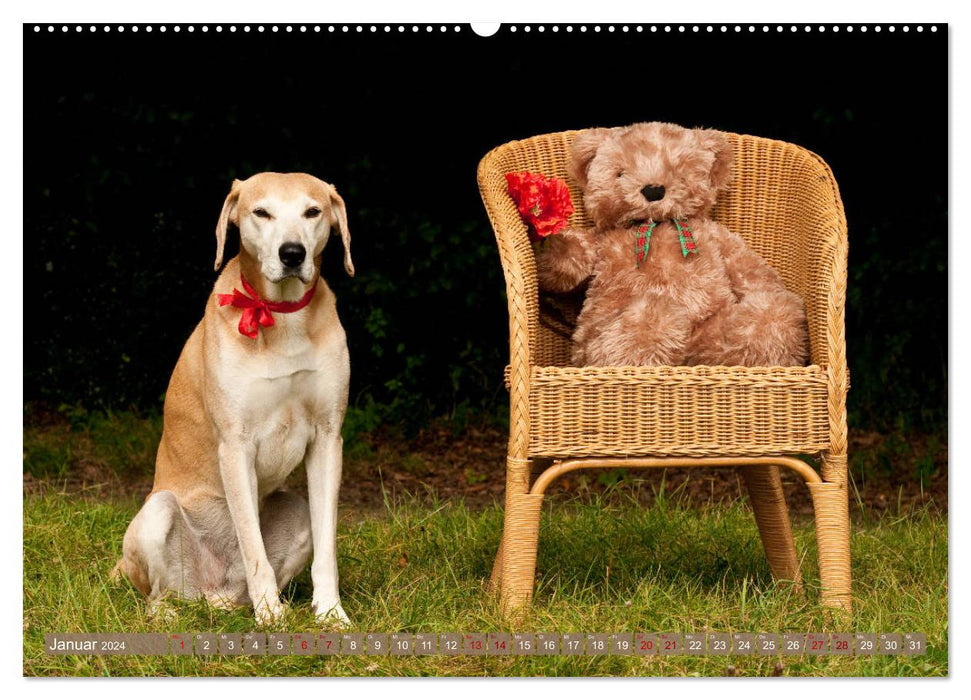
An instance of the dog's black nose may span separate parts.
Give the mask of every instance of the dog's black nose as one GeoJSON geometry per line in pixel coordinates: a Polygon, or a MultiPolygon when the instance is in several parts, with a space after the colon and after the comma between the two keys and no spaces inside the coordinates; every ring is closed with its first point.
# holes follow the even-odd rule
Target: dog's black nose
{"type": "Polygon", "coordinates": [[[279,250],[279,256],[282,263],[287,267],[296,267],[302,264],[306,256],[306,249],[302,244],[289,242],[282,245],[279,250]]]}
{"type": "Polygon", "coordinates": [[[665,187],[660,185],[648,185],[641,189],[642,195],[649,201],[658,201],[664,198],[665,192],[665,187]]]}

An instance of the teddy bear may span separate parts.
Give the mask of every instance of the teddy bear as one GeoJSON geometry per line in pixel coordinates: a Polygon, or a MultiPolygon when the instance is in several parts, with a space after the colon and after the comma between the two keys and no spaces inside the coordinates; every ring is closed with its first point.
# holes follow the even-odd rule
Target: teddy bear
{"type": "Polygon", "coordinates": [[[572,227],[546,239],[536,255],[539,289],[562,294],[588,285],[573,335],[573,365],[695,365],[804,366],[809,353],[803,301],[785,287],[779,274],[738,236],[708,216],[719,194],[730,182],[732,150],[725,133],[708,129],[690,129],[667,123],[651,122],[616,128],[596,128],[579,132],[572,145],[567,171],[581,189],[585,209],[594,227],[572,227]]]}

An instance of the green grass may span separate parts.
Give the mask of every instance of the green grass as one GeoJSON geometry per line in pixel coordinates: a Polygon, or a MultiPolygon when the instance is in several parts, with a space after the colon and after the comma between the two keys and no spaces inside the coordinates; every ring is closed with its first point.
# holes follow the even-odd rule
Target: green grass
{"type": "MultiPolygon", "coordinates": [[[[86,474],[91,481],[124,481],[134,479],[150,479],[153,472],[163,424],[162,414],[158,412],[143,414],[128,410],[88,410],[80,406],[64,405],[55,410],[34,403],[24,409],[23,472],[39,479],[58,480],[86,474]]],[[[343,426],[345,469],[363,463],[370,466],[375,455],[367,436],[381,426],[385,408],[368,401],[363,407],[349,406],[343,426]]],[[[426,476],[434,470],[419,454],[405,451],[395,456],[402,470],[417,476],[426,476]]],[[[395,448],[402,443],[400,435],[394,435],[395,448]]],[[[448,421],[453,425],[467,425],[468,418],[464,422],[448,421]]]]}
{"type": "MultiPolygon", "coordinates": [[[[61,407],[57,423],[46,425],[30,425],[24,428],[24,472],[39,478],[60,479],[88,468],[95,470],[100,478],[110,477],[151,475],[162,427],[162,415],[141,416],[129,411],[90,411],[77,407],[61,407]]],[[[25,425],[31,417],[29,411],[25,409],[25,425]]]]}
{"type": "MultiPolygon", "coordinates": [[[[819,607],[812,521],[796,522],[797,545],[804,558],[805,593],[796,593],[771,581],[751,514],[742,504],[690,509],[665,496],[651,509],[638,508],[629,492],[619,489],[593,502],[555,500],[546,506],[541,529],[536,604],[529,616],[513,628],[502,620],[484,585],[502,524],[499,508],[472,511],[455,502],[429,507],[413,503],[389,504],[384,514],[343,519],[338,530],[342,601],[357,631],[450,632],[530,631],[571,632],[674,631],[925,632],[930,651],[919,657],[705,657],[277,657],[246,658],[48,656],[42,651],[45,632],[245,632],[257,629],[250,610],[219,611],[201,602],[179,602],[172,622],[146,619],[144,600],[127,584],[108,581],[127,524],[138,508],[137,500],[101,502],[65,495],[29,496],[24,501],[24,674],[34,676],[317,676],[385,676],[680,675],[917,676],[947,676],[948,597],[946,517],[930,510],[856,524],[852,537],[856,612],[853,620],[829,619],[819,607]]],[[[265,631],[313,632],[310,577],[306,571],[284,593],[292,604],[288,619],[265,631]]]]}

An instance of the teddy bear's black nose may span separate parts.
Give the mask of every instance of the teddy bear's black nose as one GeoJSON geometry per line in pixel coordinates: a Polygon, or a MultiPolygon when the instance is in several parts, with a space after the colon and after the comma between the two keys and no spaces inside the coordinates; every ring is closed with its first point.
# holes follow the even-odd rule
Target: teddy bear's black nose
{"type": "Polygon", "coordinates": [[[660,185],[648,185],[643,187],[641,191],[642,195],[649,201],[658,201],[664,198],[665,192],[665,187],[660,185]]]}

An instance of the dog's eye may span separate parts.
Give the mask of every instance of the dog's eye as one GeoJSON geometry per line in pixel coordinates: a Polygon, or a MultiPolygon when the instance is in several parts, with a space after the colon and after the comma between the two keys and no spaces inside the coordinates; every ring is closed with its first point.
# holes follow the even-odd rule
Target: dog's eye
{"type": "Polygon", "coordinates": [[[320,208],[316,207],[311,207],[306,210],[303,215],[304,217],[309,219],[318,217],[322,212],[320,208]]]}
{"type": "Polygon", "coordinates": [[[253,214],[259,218],[267,219],[271,218],[270,214],[262,207],[253,210],[253,214]]]}
{"type": "Polygon", "coordinates": [[[615,174],[618,179],[624,176],[624,172],[623,171],[619,171],[615,174]]]}

